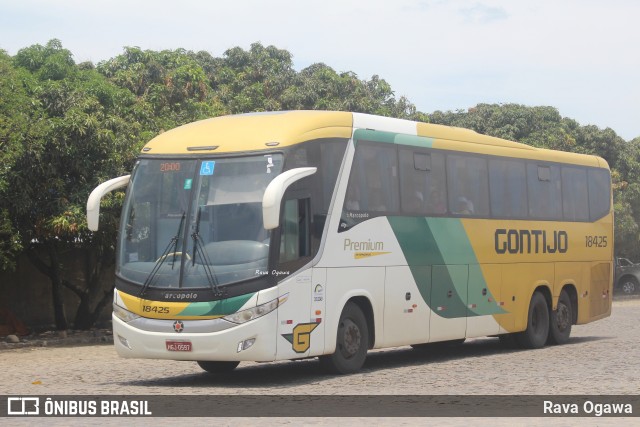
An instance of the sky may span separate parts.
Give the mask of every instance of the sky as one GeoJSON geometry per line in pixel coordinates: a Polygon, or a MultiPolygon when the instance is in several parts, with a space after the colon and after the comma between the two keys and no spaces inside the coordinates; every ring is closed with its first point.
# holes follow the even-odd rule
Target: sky
{"type": "Polygon", "coordinates": [[[626,141],[640,136],[640,32],[637,27],[640,16],[640,2],[635,0],[356,0],[208,0],[0,0],[0,48],[13,56],[22,48],[56,39],[72,52],[76,62],[90,61],[97,63],[122,53],[125,45],[154,50],[182,48],[222,56],[226,50],[238,46],[247,50],[254,41],[290,51],[297,71],[320,61],[340,72],[352,71],[365,81],[377,74],[391,85],[396,97],[405,96],[422,112],[465,110],[480,103],[516,103],[531,106],[553,106],[564,116],[577,120],[580,124],[612,129],[626,141]]]}

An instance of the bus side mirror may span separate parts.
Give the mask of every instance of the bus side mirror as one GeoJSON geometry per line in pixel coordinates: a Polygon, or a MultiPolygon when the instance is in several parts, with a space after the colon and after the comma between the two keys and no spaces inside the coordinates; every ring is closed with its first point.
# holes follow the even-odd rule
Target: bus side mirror
{"type": "Polygon", "coordinates": [[[92,231],[97,231],[99,227],[99,221],[100,201],[104,195],[116,189],[126,186],[130,179],[130,174],[109,180],[97,186],[91,193],[87,202],[87,220],[88,228],[92,231]]]}
{"type": "Polygon", "coordinates": [[[317,171],[317,167],[305,167],[290,170],[282,173],[272,180],[267,187],[264,194],[262,203],[263,217],[263,225],[266,230],[271,230],[279,227],[280,209],[283,195],[287,188],[295,182],[305,177],[313,174],[317,171]]]}

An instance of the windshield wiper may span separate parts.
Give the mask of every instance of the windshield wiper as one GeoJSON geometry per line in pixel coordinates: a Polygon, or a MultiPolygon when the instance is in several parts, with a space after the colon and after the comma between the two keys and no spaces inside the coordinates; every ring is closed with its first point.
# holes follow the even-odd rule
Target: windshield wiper
{"type": "Polygon", "coordinates": [[[216,297],[221,297],[224,293],[219,289],[217,277],[211,268],[212,263],[207,253],[204,249],[199,233],[200,222],[201,218],[201,208],[199,205],[196,220],[195,229],[191,236],[193,240],[193,252],[192,266],[195,266],[196,259],[199,254],[203,263],[203,268],[211,289],[216,297]]]}
{"type": "Polygon", "coordinates": [[[177,256],[182,254],[177,252],[178,244],[185,220],[187,214],[183,211],[176,234],[171,238],[166,248],[156,262],[153,269],[147,277],[142,287],[138,296],[142,297],[148,287],[152,284],[153,280],[162,266],[166,259],[171,255],[173,259],[171,265],[172,270],[174,267],[177,256]]]}

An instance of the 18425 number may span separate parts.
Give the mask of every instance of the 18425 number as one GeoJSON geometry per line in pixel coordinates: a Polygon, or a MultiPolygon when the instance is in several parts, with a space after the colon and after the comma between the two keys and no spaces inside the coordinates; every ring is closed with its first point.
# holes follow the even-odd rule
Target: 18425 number
{"type": "Polygon", "coordinates": [[[597,236],[585,236],[585,243],[586,247],[592,248],[590,247],[604,248],[608,246],[607,236],[599,236],[595,235],[597,236]]]}
{"type": "Polygon", "coordinates": [[[169,307],[157,306],[152,306],[144,305],[143,308],[143,312],[151,312],[159,314],[168,314],[169,312],[169,307]]]}

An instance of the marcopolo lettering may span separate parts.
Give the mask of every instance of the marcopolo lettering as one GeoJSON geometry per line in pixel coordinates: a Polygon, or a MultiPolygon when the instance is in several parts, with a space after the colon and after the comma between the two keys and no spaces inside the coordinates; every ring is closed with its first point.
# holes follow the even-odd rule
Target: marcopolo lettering
{"type": "Polygon", "coordinates": [[[495,234],[495,250],[497,254],[532,254],[547,253],[551,254],[558,253],[566,253],[568,250],[568,235],[566,231],[558,231],[554,230],[553,233],[541,230],[496,229],[495,234]]]}

